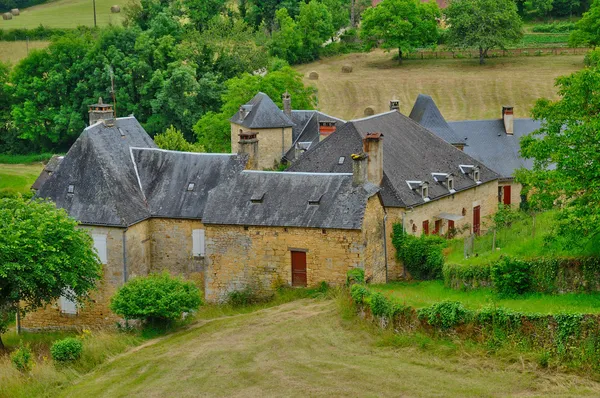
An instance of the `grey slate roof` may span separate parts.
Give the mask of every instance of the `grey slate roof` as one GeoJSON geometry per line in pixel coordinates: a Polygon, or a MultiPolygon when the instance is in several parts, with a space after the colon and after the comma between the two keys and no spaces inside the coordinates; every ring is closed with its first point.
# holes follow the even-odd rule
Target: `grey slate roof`
{"type": "Polygon", "coordinates": [[[322,174],[245,171],[234,178],[216,188],[210,192],[203,216],[203,223],[208,224],[298,227],[337,229],[361,229],[367,201],[372,196],[377,193],[378,188],[372,184],[353,187],[351,174],[322,174]],[[318,201],[320,204],[309,204],[309,201],[318,201]]]}
{"type": "Polygon", "coordinates": [[[510,136],[505,133],[504,122],[500,119],[493,120],[480,120],[449,122],[450,126],[461,136],[465,138],[467,145],[464,152],[485,164],[504,178],[511,178],[514,174],[515,170],[522,167],[530,169],[533,165],[532,160],[521,158],[520,153],[520,138],[540,128],[541,122],[530,119],[514,119],[514,135],[510,136]]]}
{"type": "Polygon", "coordinates": [[[326,114],[319,111],[311,110],[292,110],[292,119],[295,124],[293,131],[293,144],[287,152],[284,157],[287,161],[293,161],[295,158],[295,147],[298,142],[306,143],[310,143],[311,146],[318,143],[320,139],[319,122],[326,121],[335,123],[336,129],[340,129],[345,125],[346,121],[326,114]]]}
{"type": "Polygon", "coordinates": [[[37,196],[53,200],[59,208],[64,208],[73,217],[82,223],[96,225],[127,226],[149,217],[150,213],[145,203],[131,159],[130,147],[140,147],[155,148],[155,144],[134,117],[118,118],[114,126],[106,126],[101,122],[86,128],[65,156],[57,172],[51,175],[38,192],[37,196]],[[73,185],[74,193],[68,194],[68,185],[73,185]]]}
{"type": "Polygon", "coordinates": [[[411,119],[396,111],[392,111],[366,118],[350,121],[342,128],[322,141],[304,155],[287,170],[294,172],[352,172],[352,162],[350,154],[362,152],[362,140],[367,133],[378,132],[383,134],[383,150],[384,176],[381,193],[384,205],[388,207],[407,207],[420,205],[425,203],[420,194],[410,189],[406,181],[421,181],[429,183],[429,196],[432,201],[451,194],[443,185],[435,181],[430,173],[453,173],[455,190],[459,191],[475,187],[477,185],[472,178],[461,173],[459,165],[475,165],[480,167],[480,179],[482,184],[499,178],[497,174],[478,161],[449,144],[411,119]],[[338,164],[341,156],[346,157],[342,165],[338,164]]]}
{"type": "Polygon", "coordinates": [[[430,95],[419,94],[412,109],[409,117],[424,127],[433,132],[438,136],[448,142],[455,145],[463,145],[467,144],[462,136],[458,135],[446,121],[430,95]]]}
{"type": "Polygon", "coordinates": [[[243,170],[247,159],[238,155],[222,154],[189,153],[156,149],[131,148],[142,188],[152,216],[157,217],[197,219],[201,219],[204,208],[209,191],[222,182],[231,178],[243,170]],[[190,183],[194,184],[193,190],[189,191],[188,187],[190,183]]]}
{"type": "Polygon", "coordinates": [[[53,173],[57,171],[64,157],[65,156],[54,155],[48,162],[44,167],[44,168],[34,183],[30,188],[34,190],[39,190],[41,187],[53,173]]]}
{"type": "Polygon", "coordinates": [[[244,119],[240,111],[238,111],[230,120],[231,122],[241,125],[247,128],[272,128],[293,127],[294,124],[287,115],[284,114],[270,98],[269,96],[259,91],[247,104],[243,105],[248,112],[248,113],[244,119]]]}

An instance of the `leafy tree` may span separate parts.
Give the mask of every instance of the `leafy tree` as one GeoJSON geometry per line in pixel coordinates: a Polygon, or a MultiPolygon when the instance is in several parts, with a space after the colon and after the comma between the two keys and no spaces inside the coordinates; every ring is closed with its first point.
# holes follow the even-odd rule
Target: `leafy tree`
{"type": "MultiPolygon", "coordinates": [[[[64,210],[56,209],[52,203],[40,200],[27,202],[22,199],[0,199],[0,335],[6,331],[6,313],[15,311],[19,302],[24,301],[25,307],[20,310],[27,312],[35,310],[53,302],[63,295],[73,300],[82,301],[88,298],[89,291],[95,288],[96,282],[101,276],[101,267],[93,246],[92,239],[86,231],[78,228],[76,221],[70,218],[64,210]]],[[[4,347],[0,337],[0,348],[4,347]]]]}
{"type": "Polygon", "coordinates": [[[276,11],[285,7],[293,18],[297,16],[299,11],[299,6],[300,0],[251,0],[252,5],[247,12],[247,19],[254,27],[259,27],[262,23],[269,32],[273,30],[275,19],[275,15],[276,11]]]}
{"type": "Polygon", "coordinates": [[[198,30],[203,30],[208,24],[211,19],[225,10],[225,4],[226,0],[183,0],[183,4],[188,10],[188,14],[191,22],[196,26],[198,30]]]}
{"type": "Polygon", "coordinates": [[[302,43],[300,59],[304,62],[311,61],[318,57],[319,50],[324,42],[333,35],[334,31],[331,14],[326,6],[318,0],[312,0],[308,3],[300,3],[300,12],[297,21],[297,29],[299,30],[302,43]]]}
{"type": "Polygon", "coordinates": [[[468,48],[475,47],[479,49],[480,64],[484,64],[489,49],[497,47],[504,48],[509,44],[517,42],[522,36],[522,21],[517,12],[516,6],[513,0],[453,0],[446,10],[449,25],[448,32],[448,43],[453,46],[461,48],[468,48]]]}
{"type": "Polygon", "coordinates": [[[385,0],[376,7],[367,9],[363,14],[361,30],[361,36],[370,48],[381,43],[381,47],[388,50],[398,49],[399,62],[402,62],[403,53],[410,52],[417,48],[434,45],[437,41],[439,36],[436,18],[441,16],[439,9],[436,2],[422,3],[418,0],[385,0]]]}
{"type": "Polygon", "coordinates": [[[521,169],[517,175],[518,180],[530,188],[530,202],[539,207],[560,206],[558,228],[559,234],[574,242],[593,237],[600,232],[600,181],[597,177],[600,172],[600,141],[597,136],[600,129],[600,98],[597,94],[600,89],[600,66],[596,64],[570,75],[556,79],[561,99],[554,101],[539,99],[533,110],[533,117],[542,122],[542,128],[521,139],[521,152],[524,157],[533,159],[533,167],[531,171],[521,169]]]}
{"type": "Polygon", "coordinates": [[[553,8],[553,4],[555,0],[529,0],[525,2],[525,8],[529,14],[540,18],[544,18],[548,17],[553,8]]]}
{"type": "Polygon", "coordinates": [[[594,0],[588,12],[584,13],[582,18],[577,22],[576,27],[577,29],[571,33],[569,40],[569,44],[574,46],[577,45],[600,45],[600,0],[594,0]]]}
{"type": "Polygon", "coordinates": [[[554,0],[553,5],[552,15],[560,17],[570,17],[577,13],[581,6],[581,0],[554,0]]]}
{"type": "Polygon", "coordinates": [[[164,133],[158,134],[153,138],[158,147],[162,149],[179,151],[190,152],[202,152],[205,150],[201,145],[188,142],[180,131],[171,126],[164,133]]]}
{"type": "Polygon", "coordinates": [[[302,44],[302,38],[294,20],[289,15],[287,9],[283,8],[276,12],[276,25],[279,27],[272,33],[272,40],[269,45],[269,49],[272,56],[281,58],[292,64],[297,62],[302,44]]]}
{"type": "Polygon", "coordinates": [[[350,25],[350,6],[351,1],[343,0],[322,0],[322,3],[326,6],[330,13],[332,17],[332,21],[333,27],[336,32],[342,28],[346,27],[350,25]]]}

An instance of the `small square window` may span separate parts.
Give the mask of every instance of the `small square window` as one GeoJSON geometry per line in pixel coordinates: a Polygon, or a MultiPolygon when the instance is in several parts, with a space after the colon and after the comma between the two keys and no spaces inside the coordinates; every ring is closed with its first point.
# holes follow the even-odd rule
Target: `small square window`
{"type": "Polygon", "coordinates": [[[345,158],[344,156],[341,156],[338,161],[338,165],[340,165],[344,164],[345,158]]]}
{"type": "Polygon", "coordinates": [[[195,184],[193,183],[189,183],[187,189],[187,191],[193,191],[195,186],[195,184]]]}
{"type": "Polygon", "coordinates": [[[453,178],[449,177],[447,181],[447,185],[449,190],[454,190],[454,183],[453,178]]]}
{"type": "Polygon", "coordinates": [[[73,194],[74,192],[74,185],[69,185],[68,188],[68,192],[69,194],[73,194]]]}
{"type": "Polygon", "coordinates": [[[480,180],[480,174],[479,170],[475,170],[474,173],[473,177],[475,182],[479,182],[480,180]]]}

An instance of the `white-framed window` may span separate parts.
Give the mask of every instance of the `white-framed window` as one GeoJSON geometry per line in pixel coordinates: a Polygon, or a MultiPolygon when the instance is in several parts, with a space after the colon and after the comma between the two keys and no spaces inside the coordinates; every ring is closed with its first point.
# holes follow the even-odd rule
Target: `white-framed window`
{"type": "Polygon", "coordinates": [[[193,246],[192,251],[193,256],[197,256],[204,257],[205,255],[205,229],[194,229],[192,232],[192,240],[193,246]]]}
{"type": "Polygon", "coordinates": [[[454,189],[454,180],[452,176],[449,176],[447,179],[447,184],[448,190],[453,191],[454,189]]]}
{"type": "MultiPolygon", "coordinates": [[[[73,315],[77,314],[77,306],[76,302],[73,301],[64,295],[62,295],[59,299],[59,301],[60,311],[65,314],[69,314],[73,315]]],[[[69,289],[68,293],[72,294],[73,292],[69,289]]]]}
{"type": "Polygon", "coordinates": [[[107,235],[103,234],[92,234],[92,236],[94,243],[94,247],[96,250],[102,264],[107,264],[107,235]]]}
{"type": "Polygon", "coordinates": [[[480,172],[477,168],[474,172],[473,177],[475,182],[480,182],[480,172]]]}
{"type": "Polygon", "coordinates": [[[421,188],[422,192],[421,191],[423,200],[424,199],[427,199],[429,196],[429,187],[427,183],[424,183],[421,188]]]}

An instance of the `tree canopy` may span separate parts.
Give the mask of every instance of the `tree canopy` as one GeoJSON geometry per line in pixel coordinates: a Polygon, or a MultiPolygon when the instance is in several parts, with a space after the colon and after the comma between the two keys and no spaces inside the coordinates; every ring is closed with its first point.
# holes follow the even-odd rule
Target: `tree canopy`
{"type": "Polygon", "coordinates": [[[576,30],[572,32],[569,41],[569,45],[600,45],[600,0],[594,0],[594,1],[590,8],[576,24],[576,30]]]}
{"type": "Polygon", "coordinates": [[[557,78],[560,100],[539,99],[533,110],[533,116],[542,122],[541,128],[521,140],[521,152],[524,157],[533,159],[534,165],[532,170],[519,170],[518,179],[530,188],[532,204],[540,208],[560,205],[559,230],[563,236],[571,237],[573,241],[594,237],[600,232],[600,153],[600,98],[597,94],[600,89],[600,66],[597,62],[569,76],[557,78]]]}
{"type": "MultiPolygon", "coordinates": [[[[81,302],[88,298],[90,290],[94,289],[101,275],[101,266],[93,247],[92,239],[86,231],[77,227],[77,222],[68,216],[64,210],[57,209],[53,203],[38,200],[27,202],[19,197],[18,199],[0,199],[0,334],[6,331],[7,313],[13,313],[21,300],[25,303],[24,312],[31,311],[53,302],[62,296],[81,302]]],[[[3,344],[0,337],[0,349],[3,344]]]]}
{"type": "Polygon", "coordinates": [[[437,21],[441,14],[436,2],[422,3],[418,0],[385,0],[377,6],[367,9],[363,14],[361,29],[361,36],[370,47],[379,45],[386,50],[397,49],[400,63],[404,53],[410,52],[417,48],[431,46],[436,44],[439,36],[437,21]]]}
{"type": "Polygon", "coordinates": [[[459,48],[465,48],[474,47],[479,49],[480,59],[480,64],[484,63],[489,50],[493,48],[504,48],[508,45],[517,41],[522,37],[522,21],[517,12],[517,7],[513,0],[453,0],[446,11],[449,26],[447,40],[449,45],[459,48]]]}

